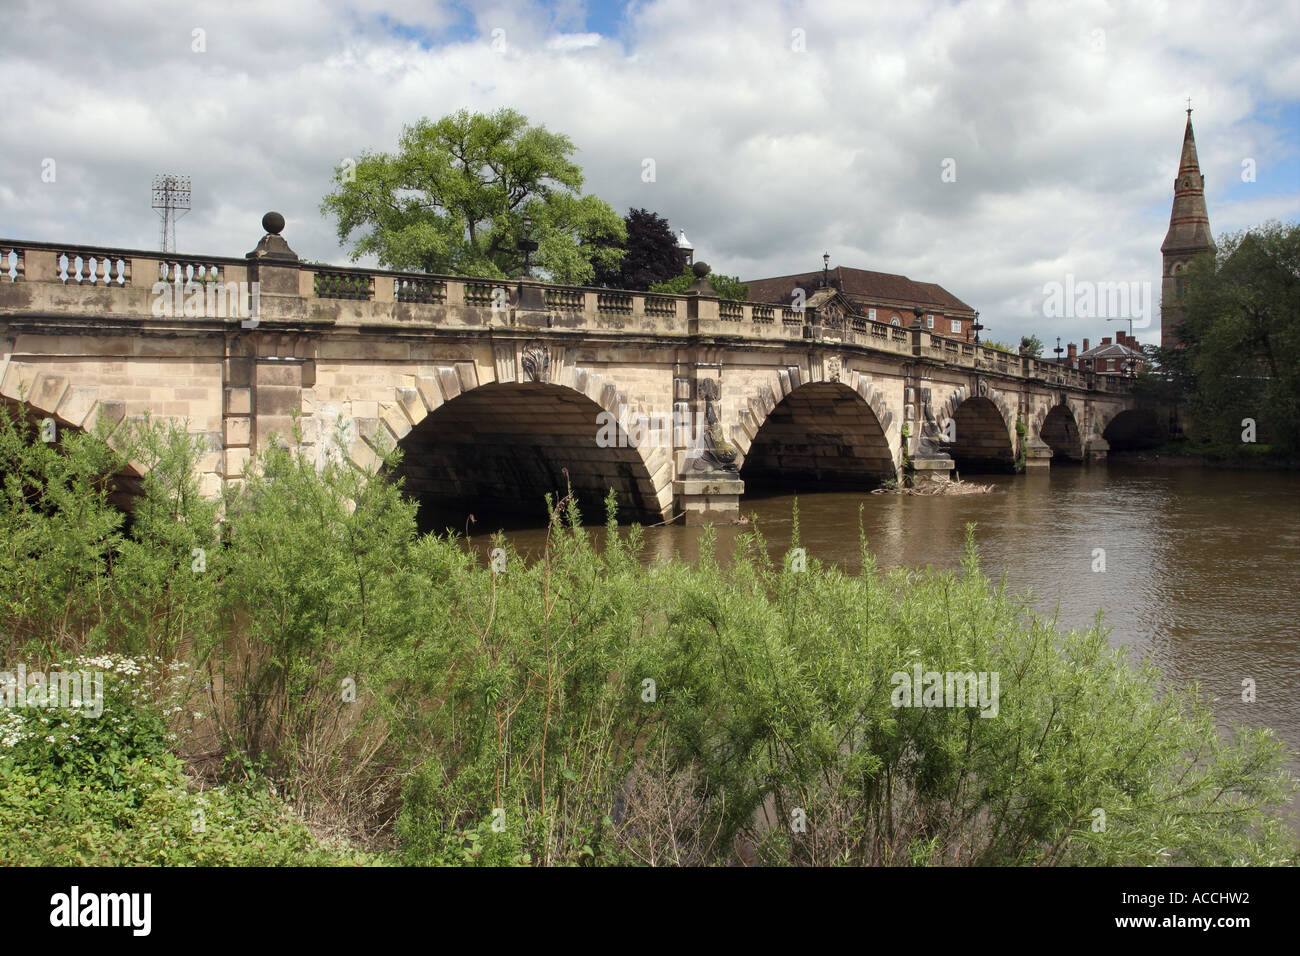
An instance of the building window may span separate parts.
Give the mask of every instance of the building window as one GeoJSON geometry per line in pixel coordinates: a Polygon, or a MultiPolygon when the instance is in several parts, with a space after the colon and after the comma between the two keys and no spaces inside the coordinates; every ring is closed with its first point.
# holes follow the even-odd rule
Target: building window
{"type": "Polygon", "coordinates": [[[901,321],[899,316],[895,315],[891,317],[890,324],[894,326],[901,326],[901,321]]]}
{"type": "Polygon", "coordinates": [[[876,321],[876,309],[870,308],[868,311],[868,318],[872,321],[876,321]]]}
{"type": "Polygon", "coordinates": [[[960,334],[962,331],[962,324],[960,319],[953,319],[951,322],[951,334],[960,334]]]}
{"type": "Polygon", "coordinates": [[[927,314],[926,319],[927,328],[932,329],[935,327],[935,317],[931,314],[927,314]]]}
{"type": "Polygon", "coordinates": [[[1114,371],[1114,359],[1106,359],[1106,371],[1114,371]]]}

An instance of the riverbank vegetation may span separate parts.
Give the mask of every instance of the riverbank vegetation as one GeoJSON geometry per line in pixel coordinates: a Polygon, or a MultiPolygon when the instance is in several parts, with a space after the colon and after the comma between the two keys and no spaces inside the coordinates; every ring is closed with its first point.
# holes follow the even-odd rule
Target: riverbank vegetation
{"type": "Polygon", "coordinates": [[[1177,329],[1181,348],[1147,348],[1157,365],[1156,372],[1140,374],[1134,388],[1138,397],[1152,402],[1181,404],[1186,413],[1188,446],[1180,453],[1205,455],[1214,460],[1293,459],[1300,455],[1300,223],[1272,223],[1219,237],[1217,253],[1195,259],[1181,281],[1183,318],[1177,329]]]}
{"type": "Polygon", "coordinates": [[[1101,626],[1067,634],[982,572],[972,532],[960,572],[878,569],[864,539],[861,573],[849,575],[799,551],[772,557],[758,527],[744,534],[732,562],[717,561],[706,536],[698,563],[642,561],[638,528],[586,529],[569,499],[556,500],[544,554],[530,565],[501,539],[486,566],[459,538],[417,534],[414,506],[395,485],[285,449],[272,450],[219,505],[197,495],[194,439],[145,423],[110,447],[102,436],[71,434],[45,445],[35,425],[0,409],[0,625],[6,670],[48,671],[79,655],[107,656],[111,678],[101,718],[26,707],[0,746],[0,858],[27,863],[354,863],[554,865],[654,864],[907,865],[1287,864],[1295,859],[1295,836],[1280,817],[1293,789],[1281,744],[1269,730],[1243,730],[1223,740],[1195,688],[1157,689],[1157,673],[1109,648],[1101,626]],[[995,705],[898,706],[896,675],[926,672],[997,675],[995,705]],[[112,476],[130,459],[149,467],[129,523],[109,502],[112,476]]]}
{"type": "Polygon", "coordinates": [[[1184,466],[1248,470],[1276,470],[1300,468],[1300,454],[1275,445],[1262,443],[1242,443],[1231,445],[1183,438],[1154,445],[1150,447],[1110,452],[1111,461],[1151,463],[1159,462],[1168,466],[1184,466]]]}

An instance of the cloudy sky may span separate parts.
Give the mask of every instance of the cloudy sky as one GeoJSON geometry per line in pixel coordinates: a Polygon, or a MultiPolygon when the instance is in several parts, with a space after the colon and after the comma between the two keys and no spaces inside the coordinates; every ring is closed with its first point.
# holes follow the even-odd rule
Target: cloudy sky
{"type": "MultiPolygon", "coordinates": [[[[0,86],[5,92],[0,137],[0,237],[154,249],[159,236],[148,187],[157,172],[192,176],[193,210],[177,228],[180,250],[238,257],[254,246],[269,208],[286,215],[285,236],[301,257],[346,264],[349,255],[317,208],[336,165],[364,149],[393,150],[403,125],[463,108],[485,112],[506,105],[572,138],[590,190],[620,210],[644,206],[666,217],[717,271],[749,278],[820,268],[823,251],[837,263],[937,282],[979,310],[992,339],[1099,337],[1123,326],[1101,320],[1044,318],[1044,282],[1151,282],[1155,295],[1189,95],[1214,234],[1300,213],[1300,3],[1212,1],[1072,3],[648,0],[644,2],[440,3],[430,0],[139,2],[0,0],[0,86]],[[654,159],[655,181],[642,181],[643,160],[654,159]]],[[[1138,337],[1158,340],[1158,318],[1138,337]]]]}

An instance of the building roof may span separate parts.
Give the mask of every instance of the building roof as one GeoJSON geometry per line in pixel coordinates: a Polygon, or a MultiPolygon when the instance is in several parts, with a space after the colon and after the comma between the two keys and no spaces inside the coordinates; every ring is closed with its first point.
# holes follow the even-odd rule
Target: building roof
{"type": "Polygon", "coordinates": [[[1126,345],[1110,342],[1092,348],[1077,354],[1076,358],[1125,358],[1136,357],[1140,359],[1144,359],[1143,353],[1126,345]]]}
{"type": "MultiPolygon", "coordinates": [[[[935,283],[916,282],[904,276],[843,267],[829,270],[830,283],[849,297],[902,306],[922,305],[934,309],[973,313],[974,309],[935,283]]],[[[782,303],[790,301],[794,288],[802,288],[809,293],[820,287],[823,277],[821,269],[810,272],[786,276],[746,280],[749,301],[782,303]]]]}

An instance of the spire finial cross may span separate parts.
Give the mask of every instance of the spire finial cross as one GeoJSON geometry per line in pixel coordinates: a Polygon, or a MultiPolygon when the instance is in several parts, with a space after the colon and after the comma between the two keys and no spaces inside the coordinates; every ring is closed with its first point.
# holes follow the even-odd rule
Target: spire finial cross
{"type": "Polygon", "coordinates": [[[1187,99],[1187,107],[1186,111],[1190,118],[1190,114],[1192,111],[1191,105],[1191,100],[1190,95],[1187,99]]]}

